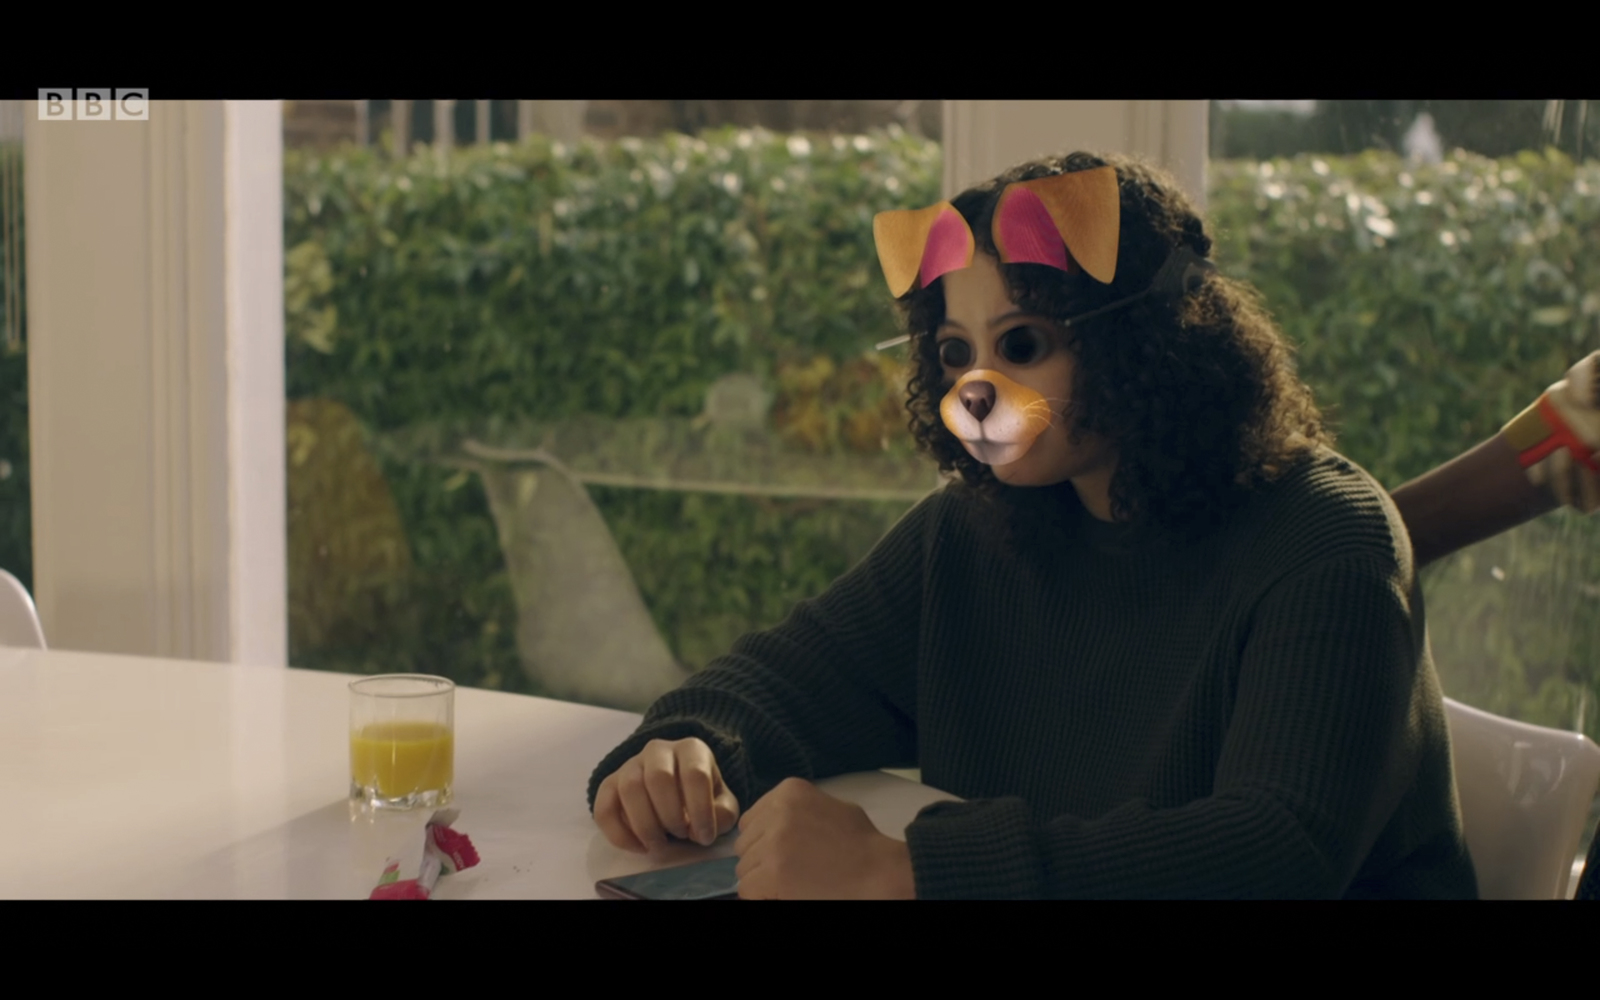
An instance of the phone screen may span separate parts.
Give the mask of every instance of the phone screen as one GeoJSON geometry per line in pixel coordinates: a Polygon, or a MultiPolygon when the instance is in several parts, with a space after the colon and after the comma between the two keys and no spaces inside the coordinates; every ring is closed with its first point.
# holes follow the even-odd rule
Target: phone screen
{"type": "Polygon", "coordinates": [[[605,880],[597,884],[597,891],[605,895],[627,898],[661,900],[704,900],[737,898],[738,882],[735,870],[739,859],[734,856],[605,880]]]}

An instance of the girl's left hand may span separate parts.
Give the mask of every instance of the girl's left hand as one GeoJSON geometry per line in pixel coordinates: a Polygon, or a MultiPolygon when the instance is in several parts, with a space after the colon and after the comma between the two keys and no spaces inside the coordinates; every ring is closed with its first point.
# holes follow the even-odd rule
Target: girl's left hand
{"type": "Polygon", "coordinates": [[[789,778],[757,802],[740,820],[735,850],[740,859],[737,869],[741,899],[915,899],[915,883],[907,844],[880,833],[862,809],[827,795],[807,781],[789,778]]]}

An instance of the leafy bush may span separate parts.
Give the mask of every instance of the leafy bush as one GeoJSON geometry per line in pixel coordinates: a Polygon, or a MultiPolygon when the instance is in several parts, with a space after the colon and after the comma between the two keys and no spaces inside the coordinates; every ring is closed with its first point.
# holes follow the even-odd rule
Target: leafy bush
{"type": "MultiPolygon", "coordinates": [[[[754,374],[776,394],[772,417],[787,442],[810,451],[909,449],[890,359],[862,356],[895,327],[871,245],[872,214],[938,199],[939,147],[895,133],[832,140],[730,131],[703,137],[562,146],[545,141],[419,154],[400,163],[367,151],[285,156],[289,397],[338,401],[371,430],[412,548],[411,603],[374,603],[369,573],[338,580],[361,641],[317,648],[304,629],[291,637],[295,662],[366,671],[413,663],[469,684],[529,690],[515,657],[509,584],[482,489],[471,475],[417,463],[381,447],[384,435],[428,426],[492,439],[518,424],[575,417],[696,416],[713,381],[736,371],[754,374]],[[437,661],[417,664],[418,622],[426,613],[437,661]]],[[[591,488],[664,636],[680,661],[697,668],[745,631],[774,623],[800,598],[816,593],[864,553],[906,505],[890,503],[829,503],[591,488]]],[[[320,547],[292,544],[292,575],[319,571],[300,554],[320,547]]],[[[290,535],[310,526],[297,517],[290,535]]]]}
{"type": "MultiPolygon", "coordinates": [[[[1221,268],[1256,285],[1299,350],[1299,368],[1341,430],[1340,449],[1393,489],[1491,435],[1597,344],[1600,327],[1600,164],[1576,165],[1561,154],[1527,153],[1498,161],[1459,153],[1434,168],[1416,168],[1388,154],[1212,164],[1210,202],[1221,268]]],[[[1598,738],[1600,586],[1600,536],[1593,521],[1565,511],[1465,551],[1427,571],[1430,636],[1449,695],[1484,708],[1552,726],[1582,726],[1598,738]]]]}

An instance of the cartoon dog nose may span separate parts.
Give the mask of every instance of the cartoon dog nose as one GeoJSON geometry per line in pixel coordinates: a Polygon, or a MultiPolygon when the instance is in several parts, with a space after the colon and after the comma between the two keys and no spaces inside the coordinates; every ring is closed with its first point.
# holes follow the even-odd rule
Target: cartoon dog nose
{"type": "Polygon", "coordinates": [[[986,381],[974,381],[966,384],[959,390],[958,397],[963,404],[976,420],[982,422],[993,408],[996,394],[994,385],[986,381]]]}

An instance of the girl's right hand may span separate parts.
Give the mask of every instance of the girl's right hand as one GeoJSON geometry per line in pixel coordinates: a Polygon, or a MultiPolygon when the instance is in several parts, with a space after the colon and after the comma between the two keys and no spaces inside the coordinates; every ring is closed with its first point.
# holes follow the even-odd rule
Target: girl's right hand
{"type": "Polygon", "coordinates": [[[702,740],[691,738],[674,741],[655,740],[602,781],[597,791],[593,816],[608,840],[621,849],[642,853],[666,845],[668,835],[708,846],[736,825],[740,812],[739,803],[724,782],[711,750],[702,740]]]}

